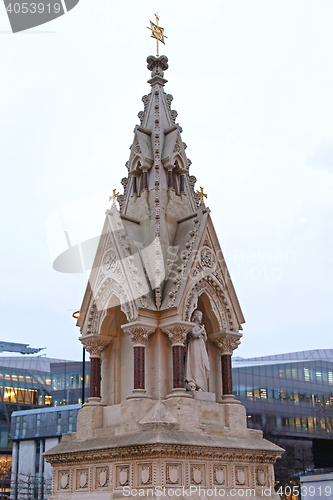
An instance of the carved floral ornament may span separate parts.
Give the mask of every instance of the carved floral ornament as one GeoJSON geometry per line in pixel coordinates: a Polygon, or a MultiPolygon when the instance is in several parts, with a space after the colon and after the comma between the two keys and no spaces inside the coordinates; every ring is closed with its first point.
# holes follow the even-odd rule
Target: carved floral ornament
{"type": "Polygon", "coordinates": [[[172,345],[172,347],[177,346],[184,346],[185,341],[187,337],[187,335],[192,329],[194,325],[192,324],[186,325],[182,325],[178,324],[170,327],[166,327],[162,330],[167,334],[171,341],[172,345]]]}
{"type": "Polygon", "coordinates": [[[212,251],[208,248],[204,248],[201,250],[200,263],[204,270],[211,270],[214,266],[215,268],[215,257],[212,251]]]}
{"type": "Polygon", "coordinates": [[[106,271],[109,272],[113,271],[116,267],[117,261],[117,257],[115,252],[111,249],[105,256],[103,260],[103,264],[106,271]]]}
{"type": "Polygon", "coordinates": [[[221,355],[232,355],[234,350],[241,344],[240,338],[242,337],[242,334],[238,334],[231,332],[220,332],[212,335],[211,338],[218,346],[221,352],[221,355]]]}
{"type": "Polygon", "coordinates": [[[154,330],[154,329],[150,327],[138,326],[126,327],[125,325],[124,329],[125,333],[129,334],[134,345],[134,347],[136,346],[140,346],[144,347],[145,343],[149,336],[154,330]]]}
{"type": "Polygon", "coordinates": [[[111,342],[112,338],[110,337],[103,336],[99,335],[86,335],[88,336],[83,336],[79,339],[89,353],[91,358],[92,357],[96,357],[100,358],[101,357],[101,353],[106,346],[107,345],[111,342]]]}

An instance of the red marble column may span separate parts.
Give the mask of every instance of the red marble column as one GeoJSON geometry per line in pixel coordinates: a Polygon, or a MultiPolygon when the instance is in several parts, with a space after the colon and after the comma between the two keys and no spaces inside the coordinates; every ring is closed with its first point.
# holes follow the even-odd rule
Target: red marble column
{"type": "Polygon", "coordinates": [[[232,376],[232,372],[231,355],[227,354],[221,356],[222,374],[222,394],[225,395],[232,395],[233,393],[232,376]]]}
{"type": "Polygon", "coordinates": [[[133,176],[132,187],[132,192],[133,194],[137,194],[137,180],[136,176],[133,176]]]}
{"type": "Polygon", "coordinates": [[[184,389],[184,345],[175,345],[172,347],[173,355],[173,389],[184,389]]]}
{"type": "Polygon", "coordinates": [[[174,187],[173,184],[173,172],[172,170],[168,170],[168,188],[172,188],[171,189],[174,187]]]}
{"type": "Polygon", "coordinates": [[[185,192],[185,176],[186,175],[182,174],[180,176],[180,192],[183,193],[185,192]]]}
{"type": "Polygon", "coordinates": [[[148,178],[147,171],[143,171],[143,190],[147,190],[148,188],[148,178]]]}
{"type": "Polygon", "coordinates": [[[90,397],[93,398],[100,398],[101,396],[101,359],[98,357],[91,357],[90,360],[90,397]]]}
{"type": "Polygon", "coordinates": [[[143,346],[134,346],[134,390],[137,389],[145,389],[145,347],[143,346]]]}

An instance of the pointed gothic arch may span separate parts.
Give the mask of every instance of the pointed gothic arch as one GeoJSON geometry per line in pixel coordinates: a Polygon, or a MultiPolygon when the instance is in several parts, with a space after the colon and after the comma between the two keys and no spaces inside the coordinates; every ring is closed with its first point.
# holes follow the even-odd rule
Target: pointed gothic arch
{"type": "Polygon", "coordinates": [[[85,335],[93,333],[97,334],[101,333],[101,326],[107,314],[108,310],[119,305],[121,310],[125,315],[128,322],[132,322],[137,313],[136,312],[134,302],[129,299],[128,295],[118,282],[110,277],[103,282],[95,296],[89,312],[87,327],[85,333],[85,335]]]}
{"type": "Polygon", "coordinates": [[[202,303],[207,305],[209,302],[210,310],[210,320],[212,327],[217,328],[215,331],[220,331],[224,329],[233,330],[233,321],[229,319],[229,314],[226,308],[228,303],[228,302],[223,291],[211,277],[204,277],[195,284],[188,293],[184,302],[183,313],[183,318],[185,321],[189,321],[193,312],[198,306],[199,297],[203,296],[201,299],[202,303]]]}

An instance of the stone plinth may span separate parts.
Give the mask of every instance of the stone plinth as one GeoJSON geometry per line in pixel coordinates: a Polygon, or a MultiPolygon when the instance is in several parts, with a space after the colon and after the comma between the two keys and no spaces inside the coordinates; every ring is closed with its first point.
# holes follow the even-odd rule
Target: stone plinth
{"type": "Polygon", "coordinates": [[[225,490],[225,496],[229,496],[232,489],[235,497],[245,496],[244,489],[252,490],[251,497],[278,497],[273,493],[274,479],[273,464],[283,451],[275,445],[263,439],[261,431],[246,429],[245,409],[242,405],[224,404],[179,397],[160,401],[146,399],[125,401],[118,405],[110,406],[84,407],[79,413],[77,434],[63,435],[63,442],[45,454],[45,459],[53,465],[53,487],[52,500],[108,499],[134,497],[132,490],[142,490],[142,495],[158,496],[161,492],[178,488],[191,489],[191,498],[199,498],[213,490],[213,497],[219,497],[218,489],[225,490]],[[202,490],[199,496],[199,486],[202,490]]]}

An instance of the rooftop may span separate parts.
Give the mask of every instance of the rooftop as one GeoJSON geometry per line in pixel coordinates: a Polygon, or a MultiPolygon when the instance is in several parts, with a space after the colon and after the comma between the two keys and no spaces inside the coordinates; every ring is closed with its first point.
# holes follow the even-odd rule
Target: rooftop
{"type": "Polygon", "coordinates": [[[293,363],[299,362],[320,360],[321,361],[333,362],[333,349],[316,349],[314,350],[301,351],[295,352],[272,355],[257,357],[249,358],[245,358],[237,357],[232,360],[233,368],[265,365],[293,363]]]}
{"type": "Polygon", "coordinates": [[[38,356],[10,357],[4,356],[0,358],[0,368],[4,367],[16,369],[22,369],[34,371],[45,372],[50,373],[50,363],[67,363],[72,361],[38,356]]]}

